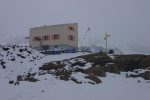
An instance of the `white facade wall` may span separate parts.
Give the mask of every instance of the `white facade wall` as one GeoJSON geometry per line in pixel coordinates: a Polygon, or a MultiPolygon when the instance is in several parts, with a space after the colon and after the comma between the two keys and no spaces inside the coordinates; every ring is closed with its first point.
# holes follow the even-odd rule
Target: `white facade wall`
{"type": "Polygon", "coordinates": [[[29,45],[33,48],[40,48],[40,47],[45,45],[52,46],[66,46],[76,48],[78,47],[78,25],[77,23],[73,23],[71,24],[65,24],[57,25],[47,26],[39,27],[31,28],[30,30],[30,34],[29,45]],[[44,36],[48,36],[51,38],[48,40],[42,40],[43,35],[44,36]],[[41,39],[41,41],[35,41],[34,38],[36,37],[40,37],[41,39]],[[55,35],[59,35],[59,39],[55,39],[54,41],[53,36],[55,35]],[[73,36],[73,40],[69,40],[68,38],[69,36],[73,36]]]}

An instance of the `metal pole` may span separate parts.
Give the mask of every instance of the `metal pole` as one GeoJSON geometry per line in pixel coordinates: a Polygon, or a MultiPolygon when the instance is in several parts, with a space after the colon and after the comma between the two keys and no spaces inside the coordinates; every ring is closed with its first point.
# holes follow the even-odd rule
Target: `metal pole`
{"type": "Polygon", "coordinates": [[[89,28],[88,27],[89,35],[89,48],[91,45],[90,34],[91,29],[89,28]]]}
{"type": "Polygon", "coordinates": [[[105,32],[105,36],[104,40],[106,41],[106,55],[108,52],[108,37],[110,37],[110,35],[109,34],[105,32]]]}
{"type": "Polygon", "coordinates": [[[107,53],[107,35],[106,37],[106,55],[107,53]]]}

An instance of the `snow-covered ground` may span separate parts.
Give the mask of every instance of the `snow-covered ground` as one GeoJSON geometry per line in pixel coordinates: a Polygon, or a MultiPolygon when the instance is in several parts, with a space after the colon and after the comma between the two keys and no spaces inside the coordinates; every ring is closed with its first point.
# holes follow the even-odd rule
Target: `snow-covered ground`
{"type": "Polygon", "coordinates": [[[145,82],[142,78],[136,79],[128,78],[130,79],[128,79],[122,76],[124,75],[107,74],[109,75],[105,78],[103,78],[102,77],[103,83],[97,85],[85,84],[77,84],[70,81],[67,82],[55,79],[55,78],[50,75],[48,75],[40,78],[47,78],[47,80],[45,80],[38,82],[35,83],[23,82],[19,85],[16,86],[8,84],[9,83],[5,80],[1,80],[0,85],[0,96],[1,100],[101,100],[99,99],[106,100],[149,100],[150,96],[150,83],[145,82]],[[140,80],[143,82],[139,83],[138,84],[138,80],[140,80]]]}
{"type": "MultiPolygon", "coordinates": [[[[22,49],[25,47],[18,47],[13,50],[11,47],[9,50],[9,55],[7,55],[8,51],[3,51],[0,47],[1,52],[0,59],[6,62],[5,66],[7,67],[3,69],[1,64],[0,67],[0,100],[149,100],[150,98],[150,81],[145,81],[144,79],[140,78],[126,78],[126,73],[121,73],[121,75],[114,74],[110,73],[107,73],[107,77],[99,77],[102,81],[102,83],[93,85],[88,83],[82,84],[77,84],[72,81],[66,81],[60,80],[49,74],[44,75],[40,76],[35,76],[42,81],[34,82],[28,82],[24,81],[19,84],[20,85],[9,84],[10,79],[11,80],[15,80],[16,76],[21,74],[28,73],[28,71],[36,72],[41,65],[47,62],[66,59],[74,57],[81,55],[85,55],[81,53],[66,54],[56,55],[43,56],[45,55],[40,54],[36,51],[30,49],[27,49],[33,52],[28,57],[28,52],[24,51],[20,53],[18,49],[22,49]],[[16,55],[18,54],[22,54],[22,56],[26,56],[26,58],[21,58],[17,56],[16,55]],[[15,57],[15,62],[10,60],[15,57]],[[35,57],[37,57],[38,58],[33,60],[35,61],[30,61],[35,57]]],[[[84,74],[80,74],[74,76],[80,78],[85,75],[84,74]]]]}

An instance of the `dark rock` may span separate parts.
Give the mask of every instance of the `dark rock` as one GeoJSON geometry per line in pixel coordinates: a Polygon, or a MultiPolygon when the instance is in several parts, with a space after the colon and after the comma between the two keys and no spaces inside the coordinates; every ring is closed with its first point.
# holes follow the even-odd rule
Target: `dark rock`
{"type": "Polygon", "coordinates": [[[89,75],[91,76],[87,76],[84,78],[89,79],[93,81],[97,84],[102,83],[102,81],[97,77],[93,75],[89,75]]]}
{"type": "Polygon", "coordinates": [[[18,81],[14,83],[16,84],[14,85],[19,85],[19,81],[18,81]]]}
{"type": "Polygon", "coordinates": [[[58,75],[61,80],[65,80],[65,81],[69,80],[71,74],[72,73],[66,70],[57,70],[55,74],[57,77],[58,75]]]}
{"type": "Polygon", "coordinates": [[[144,67],[145,68],[150,67],[150,54],[149,56],[145,56],[140,62],[139,64],[143,70],[144,67]]]}
{"type": "Polygon", "coordinates": [[[11,61],[15,61],[17,59],[13,58],[12,57],[11,61]]]}
{"type": "Polygon", "coordinates": [[[15,81],[11,80],[10,79],[9,84],[14,84],[14,82],[15,81]]]}
{"type": "Polygon", "coordinates": [[[136,73],[138,73],[138,71],[133,71],[136,73]]]}
{"type": "Polygon", "coordinates": [[[77,80],[78,79],[72,78],[71,79],[71,80],[78,84],[82,84],[82,82],[77,80]]]}
{"type": "Polygon", "coordinates": [[[139,83],[142,81],[138,80],[138,84],[139,83]]]}
{"type": "Polygon", "coordinates": [[[129,77],[138,78],[136,77],[141,77],[146,80],[150,80],[150,71],[147,71],[143,73],[140,73],[128,75],[129,77]]]}
{"type": "Polygon", "coordinates": [[[53,62],[48,63],[43,65],[43,66],[38,69],[41,70],[49,70],[56,69],[54,70],[60,69],[66,66],[64,65],[66,64],[62,64],[58,61],[57,60],[56,64],[53,62]]]}
{"type": "Polygon", "coordinates": [[[10,49],[5,47],[4,47],[2,48],[4,51],[8,51],[10,49]]]}
{"type": "Polygon", "coordinates": [[[43,66],[38,69],[40,70],[50,70],[54,69],[57,70],[58,69],[57,65],[52,62],[49,63],[42,65],[43,66]]]}
{"type": "Polygon", "coordinates": [[[71,67],[76,66],[81,66],[81,67],[85,66],[86,63],[85,62],[77,61],[75,63],[71,64],[70,68],[71,67]]]}
{"type": "Polygon", "coordinates": [[[28,52],[30,54],[32,54],[31,51],[25,51],[28,52]]]}
{"type": "Polygon", "coordinates": [[[140,64],[142,60],[147,56],[144,55],[133,54],[131,55],[117,55],[119,56],[115,57],[115,60],[114,58],[112,62],[116,64],[117,67],[118,65],[119,70],[122,71],[127,71],[125,72],[129,71],[133,71],[134,69],[138,69],[142,68],[141,64],[140,64]]]}
{"type": "Polygon", "coordinates": [[[85,70],[85,73],[90,75],[91,74],[95,75],[96,76],[105,77],[106,75],[105,70],[100,66],[98,67],[92,67],[88,69],[85,70]]]}
{"type": "Polygon", "coordinates": [[[144,77],[142,77],[146,80],[150,80],[150,71],[146,71],[144,74],[144,77]]]}
{"type": "Polygon", "coordinates": [[[25,50],[23,49],[19,49],[20,52],[23,52],[25,50]]]}
{"type": "Polygon", "coordinates": [[[1,68],[6,69],[6,66],[4,65],[1,66],[3,67],[1,68]]]}
{"type": "Polygon", "coordinates": [[[43,89],[41,92],[45,92],[43,89]]]}
{"type": "Polygon", "coordinates": [[[91,54],[80,56],[77,58],[82,58],[86,60],[88,62],[90,62],[94,64],[95,65],[101,65],[102,66],[111,61],[111,58],[104,53],[94,53],[96,54],[91,54]]]}
{"type": "Polygon", "coordinates": [[[78,67],[74,69],[74,72],[78,72],[85,73],[85,70],[81,68],[78,67]]]}
{"type": "Polygon", "coordinates": [[[17,54],[17,56],[24,59],[25,58],[27,58],[21,54],[17,54]]]}
{"type": "Polygon", "coordinates": [[[33,78],[35,77],[31,77],[29,78],[25,78],[25,81],[34,82],[36,82],[40,80],[33,78]]]}
{"type": "Polygon", "coordinates": [[[23,77],[20,75],[18,76],[17,77],[17,81],[23,81],[23,77]]]}
{"type": "Polygon", "coordinates": [[[1,65],[3,65],[7,63],[3,61],[2,62],[1,60],[1,65]]]}
{"type": "Polygon", "coordinates": [[[110,64],[104,67],[104,68],[106,71],[107,72],[118,74],[120,74],[120,72],[119,67],[115,64],[110,64]]]}
{"type": "Polygon", "coordinates": [[[95,83],[93,82],[87,82],[90,84],[95,85],[95,83]]]}

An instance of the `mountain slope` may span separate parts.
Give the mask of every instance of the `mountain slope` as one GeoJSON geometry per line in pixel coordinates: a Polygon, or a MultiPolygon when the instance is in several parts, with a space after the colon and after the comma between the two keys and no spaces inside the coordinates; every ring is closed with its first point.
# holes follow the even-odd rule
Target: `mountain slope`
{"type": "MultiPolygon", "coordinates": [[[[66,100],[95,100],[99,99],[110,100],[144,100],[149,100],[150,96],[149,94],[150,92],[150,81],[144,79],[140,77],[135,78],[129,77],[131,78],[126,78],[127,73],[123,72],[122,71],[120,75],[106,72],[107,77],[98,77],[101,79],[102,83],[93,85],[94,84],[84,83],[85,82],[86,82],[85,78],[82,76],[86,75],[82,73],[76,73],[72,74],[72,76],[77,78],[80,80],[84,81],[83,84],[78,84],[74,82],[71,80],[65,81],[55,77],[54,75],[50,74],[38,75],[37,73],[34,77],[34,78],[40,80],[36,82],[23,81],[19,81],[19,85],[9,84],[9,81],[17,81],[17,76],[20,75],[28,75],[28,73],[35,73],[39,72],[39,67],[41,67],[46,63],[58,61],[62,61],[66,59],[70,59],[70,62],[74,62],[78,60],[81,61],[83,60],[76,57],[79,56],[84,55],[86,54],[78,53],[72,54],[50,55],[46,56],[41,54],[34,50],[25,46],[9,45],[1,45],[0,48],[0,98],[4,100],[42,100],[48,100],[52,99],[53,100],[61,100],[59,99],[66,100]]],[[[84,68],[89,68],[91,64],[87,64],[84,68]]],[[[128,72],[128,76],[129,75],[134,73],[128,72]]],[[[45,73],[48,71],[43,71],[41,72],[45,73]]],[[[74,66],[77,67],[81,67],[79,66],[74,66]]]]}

